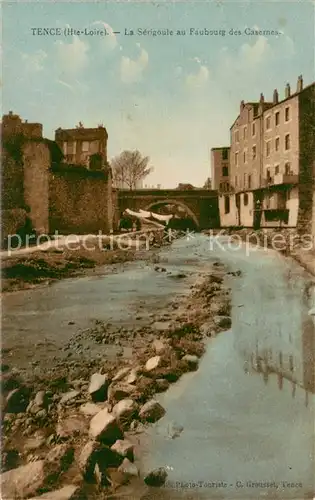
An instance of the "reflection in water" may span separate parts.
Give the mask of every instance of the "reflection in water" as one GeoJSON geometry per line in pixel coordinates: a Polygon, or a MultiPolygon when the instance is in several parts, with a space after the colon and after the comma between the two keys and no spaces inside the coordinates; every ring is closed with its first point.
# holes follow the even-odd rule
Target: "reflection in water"
{"type": "Polygon", "coordinates": [[[252,500],[262,497],[274,500],[313,498],[313,471],[312,460],[314,451],[312,446],[313,416],[311,395],[314,391],[314,325],[307,313],[310,306],[303,296],[304,276],[300,269],[288,260],[281,259],[272,253],[252,255],[250,259],[236,252],[231,255],[223,255],[229,264],[240,267],[243,277],[233,281],[232,331],[223,333],[211,341],[198,371],[189,378],[182,380],[161,397],[160,401],[167,410],[166,416],[148,431],[148,444],[145,448],[143,469],[169,465],[173,468],[168,477],[170,481],[200,480],[227,481],[228,487],[225,491],[211,490],[178,494],[172,491],[161,491],[157,499],[174,500],[178,498],[214,500],[217,496],[226,499],[252,500]],[[185,427],[179,439],[170,443],[164,436],[168,420],[177,420],[185,427]],[[247,484],[253,481],[275,481],[278,485],[277,490],[260,487],[253,489],[247,484]],[[242,490],[236,486],[239,481],[246,485],[242,490]],[[288,488],[287,483],[298,485],[288,488]]]}
{"type": "MultiPolygon", "coordinates": [[[[271,302],[265,305],[268,314],[255,318],[255,327],[250,331],[255,340],[255,350],[250,352],[250,342],[243,351],[244,358],[250,360],[251,369],[261,374],[266,385],[270,373],[276,373],[278,378],[278,387],[282,391],[284,378],[292,382],[292,397],[295,397],[297,385],[308,392],[315,393],[315,363],[314,348],[315,336],[314,319],[308,315],[308,311],[313,305],[314,298],[309,291],[309,287],[303,285],[303,280],[291,270],[289,274],[290,278],[287,290],[278,289],[278,293],[282,295],[282,303],[286,306],[283,310],[274,311],[279,316],[285,313],[286,319],[280,324],[276,321],[277,329],[274,324],[273,310],[275,306],[273,296],[271,302]],[[300,290],[305,291],[301,294],[300,290]]],[[[242,321],[242,336],[248,335],[248,317],[246,323],[242,321]]],[[[268,299],[272,296],[267,294],[268,299]]]]}

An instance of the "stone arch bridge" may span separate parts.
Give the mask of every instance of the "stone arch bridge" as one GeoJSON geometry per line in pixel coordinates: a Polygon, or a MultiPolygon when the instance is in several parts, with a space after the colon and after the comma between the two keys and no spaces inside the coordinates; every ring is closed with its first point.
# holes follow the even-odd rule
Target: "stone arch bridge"
{"type": "Polygon", "coordinates": [[[119,190],[118,195],[118,203],[120,213],[128,208],[134,211],[145,210],[152,211],[164,205],[173,204],[181,207],[185,209],[187,213],[194,221],[198,230],[213,228],[218,228],[220,223],[217,191],[202,189],[187,190],[169,189],[139,189],[137,190],[119,190]]]}

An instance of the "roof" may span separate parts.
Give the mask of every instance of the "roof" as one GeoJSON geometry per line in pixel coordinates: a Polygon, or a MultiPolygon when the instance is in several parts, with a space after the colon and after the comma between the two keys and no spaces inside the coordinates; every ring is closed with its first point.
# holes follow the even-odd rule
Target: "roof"
{"type": "MultiPolygon", "coordinates": [[[[246,102],[244,105],[244,107],[249,106],[254,108],[254,113],[256,113],[260,104],[260,102],[246,102]]],[[[273,103],[271,102],[264,102],[264,108],[268,109],[273,106],[273,103]]],[[[239,113],[237,117],[234,121],[230,128],[230,130],[231,130],[240,116],[240,114],[239,113]]]]}
{"type": "Polygon", "coordinates": [[[211,151],[220,150],[230,149],[230,146],[220,146],[222,147],[217,147],[211,148],[211,151]]]}
{"type": "MultiPolygon", "coordinates": [[[[313,85],[315,88],[315,82],[312,83],[304,87],[301,91],[297,91],[293,93],[289,96],[275,103],[273,102],[264,102],[264,112],[289,100],[296,97],[301,94],[305,91],[310,89],[313,85]]],[[[253,107],[255,111],[258,109],[260,102],[247,102],[243,105],[245,106],[249,105],[253,107]]],[[[232,129],[238,119],[240,115],[240,113],[234,121],[230,128],[230,130],[232,129]]]]}
{"type": "Polygon", "coordinates": [[[86,128],[82,127],[82,128],[69,129],[65,129],[59,128],[55,131],[55,138],[63,138],[67,137],[71,138],[75,137],[76,138],[80,138],[88,140],[92,140],[96,137],[104,136],[108,137],[107,131],[105,127],[90,128],[86,128]]]}

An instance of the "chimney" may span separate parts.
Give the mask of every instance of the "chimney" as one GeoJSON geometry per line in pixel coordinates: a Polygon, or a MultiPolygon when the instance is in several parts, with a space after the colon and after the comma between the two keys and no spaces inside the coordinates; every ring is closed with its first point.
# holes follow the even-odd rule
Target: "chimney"
{"type": "Polygon", "coordinates": [[[12,116],[13,114],[13,112],[11,111],[9,111],[9,116],[12,116]]]}
{"type": "Polygon", "coordinates": [[[291,84],[287,83],[285,89],[285,98],[286,98],[290,97],[291,93],[290,85],[291,84]]]}
{"type": "Polygon", "coordinates": [[[258,114],[261,115],[264,111],[264,96],[262,92],[260,95],[260,97],[258,110],[258,114]]]}
{"type": "Polygon", "coordinates": [[[273,93],[273,104],[277,104],[279,101],[279,97],[277,89],[275,89],[273,93]]]}
{"type": "Polygon", "coordinates": [[[303,89],[303,78],[301,74],[298,78],[297,83],[297,92],[301,92],[303,89]]]}
{"type": "Polygon", "coordinates": [[[240,112],[241,114],[245,106],[245,103],[243,99],[240,104],[240,112]]]}

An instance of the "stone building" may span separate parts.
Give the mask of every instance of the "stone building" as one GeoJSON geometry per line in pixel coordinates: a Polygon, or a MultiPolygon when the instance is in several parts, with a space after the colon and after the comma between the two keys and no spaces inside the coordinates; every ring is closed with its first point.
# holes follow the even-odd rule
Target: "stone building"
{"type": "Polygon", "coordinates": [[[101,169],[103,166],[107,164],[107,145],[108,135],[105,127],[100,125],[96,128],[84,128],[81,122],[78,127],[74,129],[64,129],[60,128],[55,131],[55,141],[63,152],[67,164],[84,166],[93,170],[101,169]]]}
{"type": "Polygon", "coordinates": [[[10,110],[8,115],[3,115],[1,126],[1,135],[3,139],[13,136],[21,135],[29,139],[34,138],[42,138],[43,126],[39,123],[30,123],[26,120],[23,122],[19,115],[15,114],[10,110]]]}
{"type": "Polygon", "coordinates": [[[314,121],[315,83],[304,88],[302,76],[298,76],[296,91],[292,93],[289,83],[286,85],[284,98],[280,101],[278,91],[274,90],[272,101],[266,102],[262,93],[258,102],[241,102],[239,114],[229,131],[231,136],[229,183],[232,193],[220,193],[219,199],[221,226],[270,227],[298,227],[311,228],[312,197],[314,182],[314,121]]]}
{"type": "MultiPolygon", "coordinates": [[[[72,136],[77,138],[84,137],[89,145],[89,158],[77,157],[82,163],[68,164],[64,162],[63,155],[55,141],[51,141],[43,137],[43,128],[41,124],[24,122],[18,115],[11,113],[4,115],[1,124],[2,135],[1,154],[1,180],[2,188],[1,207],[2,229],[2,245],[9,236],[24,230],[29,220],[37,235],[51,234],[58,230],[58,234],[108,232],[116,226],[115,211],[117,204],[117,191],[112,189],[112,179],[111,170],[106,161],[107,132],[104,127],[96,129],[83,129],[72,136]]],[[[60,132],[58,137],[72,137],[65,131],[60,132]]],[[[76,152],[82,151],[81,144],[76,152]]]]}
{"type": "Polygon", "coordinates": [[[211,171],[212,189],[217,190],[220,192],[228,192],[230,189],[230,177],[229,173],[230,163],[230,147],[218,147],[211,149],[211,171]]]}
{"type": "Polygon", "coordinates": [[[23,122],[20,116],[10,111],[8,115],[4,115],[1,124],[2,141],[1,148],[1,172],[2,194],[1,202],[2,222],[2,240],[10,234],[14,234],[26,224],[28,218],[38,234],[47,233],[49,229],[48,224],[48,187],[49,169],[51,161],[50,148],[50,142],[42,138],[42,124],[23,122]]]}

